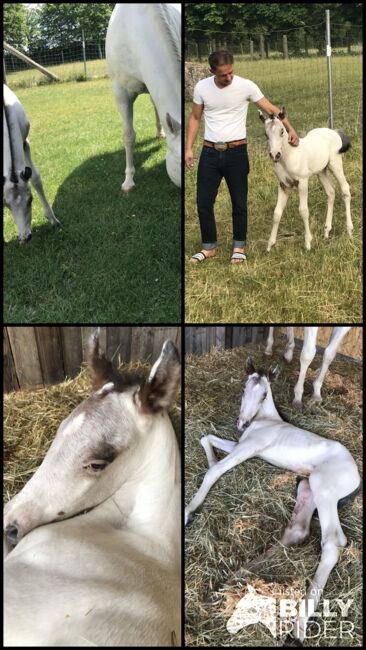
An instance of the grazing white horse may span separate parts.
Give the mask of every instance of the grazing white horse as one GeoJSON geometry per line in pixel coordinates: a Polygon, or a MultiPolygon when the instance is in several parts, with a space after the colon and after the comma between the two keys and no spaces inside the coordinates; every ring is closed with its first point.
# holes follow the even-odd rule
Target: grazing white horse
{"type": "MultiPolygon", "coordinates": [[[[293,405],[301,408],[305,377],[307,370],[314,358],[316,353],[316,343],[319,326],[304,326],[304,339],[300,359],[301,366],[298,380],[294,390],[294,396],[293,405]]],[[[333,328],[328,345],[325,349],[321,366],[313,383],[313,400],[321,402],[321,389],[326,373],[338,350],[344,338],[351,328],[351,326],[337,326],[333,328]]],[[[293,327],[287,327],[287,341],[284,358],[289,363],[292,361],[295,344],[293,327]]],[[[265,354],[271,357],[274,338],[274,328],[270,327],[266,345],[265,354]]]]}
{"type": "Polygon", "coordinates": [[[221,439],[211,434],[202,438],[201,442],[207,457],[209,468],[197,493],[186,508],[185,521],[189,522],[213,485],[224,473],[248,459],[257,457],[273,465],[299,474],[301,478],[298,484],[296,505],[292,517],[281,538],[280,543],[273,546],[264,554],[247,565],[250,570],[282,547],[299,544],[308,537],[313,513],[317,507],[321,530],[321,556],[319,565],[305,597],[305,607],[294,622],[294,636],[303,642],[308,619],[316,609],[331,571],[337,563],[342,547],[346,546],[347,540],[340,524],[337,507],[341,499],[355,496],[361,482],[356,463],[350,453],[340,442],[327,439],[283,421],[276,408],[273,400],[271,384],[277,377],[279,369],[267,372],[261,369],[255,370],[251,356],[245,365],[249,376],[244,389],[237,426],[241,435],[238,442],[221,439]],[[218,461],[213,450],[214,446],[227,453],[226,457],[218,461]]]}
{"type": "Polygon", "coordinates": [[[109,361],[99,354],[98,338],[92,342],[91,366],[96,392],[76,408],[61,424],[43,462],[23,489],[6,505],[4,522],[7,541],[16,547],[5,558],[5,646],[171,646],[180,644],[181,616],[181,537],[180,458],[176,437],[166,409],[174,402],[180,379],[180,365],[177,351],[172,341],[166,341],[148,379],[115,371],[109,361]]]}
{"type": "Polygon", "coordinates": [[[305,228],[305,249],[310,250],[312,237],[309,226],[308,193],[308,178],[316,173],[328,197],[328,205],[324,235],[327,239],[332,227],[333,208],[335,197],[335,191],[329,175],[329,169],[333,172],[340,185],[346,209],[347,234],[352,235],[353,226],[351,218],[350,205],[351,197],[349,185],[344,175],[341,154],[349,150],[351,146],[349,139],[341,130],[336,131],[328,128],[320,128],[312,129],[305,137],[300,139],[297,147],[291,146],[288,141],[287,134],[282,122],[285,116],[284,106],[278,116],[271,115],[268,119],[264,118],[263,113],[259,110],[259,117],[264,122],[266,135],[269,141],[270,156],[275,164],[275,172],[279,181],[277,204],[274,211],[272,231],[267,246],[267,253],[276,242],[278,227],[292,187],[298,186],[299,194],[299,212],[303,219],[305,228]]]}
{"type": "Polygon", "coordinates": [[[4,203],[10,210],[17,227],[19,243],[23,244],[29,241],[32,235],[31,221],[32,215],[32,195],[29,183],[30,178],[40,198],[46,217],[54,227],[61,226],[45,196],[40,175],[31,158],[30,147],[27,137],[30,129],[30,125],[22,105],[14,93],[4,84],[3,129],[4,144],[3,149],[3,181],[4,203]]]}
{"type": "Polygon", "coordinates": [[[106,39],[106,57],[115,97],[124,125],[124,142],[126,153],[126,163],[125,178],[121,189],[126,192],[135,187],[134,178],[133,150],[136,136],[133,126],[133,103],[139,94],[149,92],[154,105],[157,122],[157,134],[159,138],[165,132],[167,143],[166,165],[168,174],[173,183],[181,188],[181,8],[181,4],[157,4],[128,3],[115,5],[109,24],[106,39]]]}

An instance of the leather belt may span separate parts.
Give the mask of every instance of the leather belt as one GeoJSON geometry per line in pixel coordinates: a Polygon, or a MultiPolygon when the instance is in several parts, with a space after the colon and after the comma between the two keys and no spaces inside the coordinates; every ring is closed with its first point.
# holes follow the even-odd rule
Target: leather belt
{"type": "Polygon", "coordinates": [[[224,151],[228,149],[229,148],[233,148],[240,145],[247,144],[247,139],[244,139],[235,141],[227,142],[216,142],[216,143],[205,140],[204,139],[203,146],[206,146],[214,148],[219,151],[224,151]]]}

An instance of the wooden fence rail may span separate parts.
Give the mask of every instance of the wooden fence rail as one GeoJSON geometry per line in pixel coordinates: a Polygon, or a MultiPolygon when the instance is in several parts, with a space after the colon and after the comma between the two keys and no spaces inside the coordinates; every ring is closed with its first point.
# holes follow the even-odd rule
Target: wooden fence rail
{"type": "MultiPolygon", "coordinates": [[[[67,377],[75,377],[79,371],[81,364],[85,361],[88,340],[95,327],[66,326],[62,327],[50,326],[13,326],[4,328],[4,388],[6,392],[19,389],[40,387],[61,382],[67,377]]],[[[140,327],[112,326],[100,328],[100,348],[114,363],[139,361],[152,363],[158,358],[163,342],[168,338],[172,339],[180,351],[181,345],[181,327],[140,327]]]]}

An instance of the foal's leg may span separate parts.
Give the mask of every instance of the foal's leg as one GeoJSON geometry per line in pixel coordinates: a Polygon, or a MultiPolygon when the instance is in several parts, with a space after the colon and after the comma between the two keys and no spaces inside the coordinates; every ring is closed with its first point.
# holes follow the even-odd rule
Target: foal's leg
{"type": "Polygon", "coordinates": [[[121,114],[124,127],[124,132],[123,132],[126,157],[125,179],[121,187],[123,191],[127,192],[135,187],[134,178],[135,168],[133,162],[133,151],[136,137],[136,133],[133,128],[133,104],[137,96],[137,93],[131,93],[121,86],[117,81],[113,81],[113,89],[118,109],[121,114]]]}
{"type": "Polygon", "coordinates": [[[316,343],[318,327],[304,327],[304,340],[300,360],[301,366],[298,380],[294,390],[295,398],[294,396],[293,405],[297,407],[301,407],[305,376],[308,368],[314,357],[316,352],[316,343]]]}
{"type": "Polygon", "coordinates": [[[252,571],[256,566],[269,558],[282,546],[288,547],[302,542],[310,535],[310,525],[313,513],[316,507],[310,487],[308,478],[305,478],[298,483],[296,502],[293,514],[279,542],[273,545],[265,552],[249,563],[245,568],[252,571]]]}
{"type": "Polygon", "coordinates": [[[24,153],[25,161],[27,166],[31,167],[32,171],[31,181],[38,194],[42,204],[44,211],[45,216],[53,226],[57,227],[62,226],[60,222],[56,217],[51,206],[49,204],[47,200],[45,195],[41,178],[40,174],[37,168],[34,164],[31,157],[30,146],[27,139],[24,143],[24,153]]]}
{"type": "Polygon", "coordinates": [[[305,232],[305,248],[310,251],[311,245],[312,237],[309,226],[309,221],[308,198],[308,178],[305,179],[301,179],[298,186],[299,192],[299,212],[302,217],[304,222],[305,232]]]}
{"type": "Polygon", "coordinates": [[[352,235],[353,227],[351,216],[350,207],[351,197],[349,184],[346,180],[343,170],[343,165],[342,161],[341,154],[338,154],[335,158],[329,161],[329,167],[335,176],[339,183],[341,188],[343,198],[345,203],[346,213],[346,217],[347,231],[350,236],[352,235]]]}
{"type": "Polygon", "coordinates": [[[335,197],[335,190],[328,173],[327,168],[326,167],[323,171],[318,174],[318,178],[323,186],[328,198],[328,202],[324,236],[327,239],[332,228],[333,209],[335,197]]]}
{"type": "Polygon", "coordinates": [[[252,440],[238,443],[233,450],[228,456],[212,465],[205,474],[202,484],[196,494],[185,509],[185,524],[189,523],[195,510],[201,505],[210,489],[219,478],[227,471],[256,454],[258,450],[257,446],[252,440]]]}
{"type": "Polygon", "coordinates": [[[339,348],[343,339],[351,328],[350,326],[346,327],[334,327],[332,333],[329,343],[324,352],[322,363],[321,367],[313,384],[314,392],[313,396],[316,401],[321,401],[321,388],[325,375],[339,348]]]}
{"type": "Polygon", "coordinates": [[[295,634],[302,642],[305,636],[307,620],[316,609],[331,571],[336,564],[342,547],[346,545],[347,539],[341,527],[337,509],[338,500],[351,493],[359,485],[360,479],[356,465],[352,457],[346,449],[342,448],[335,455],[317,467],[308,479],[318,512],[321,529],[321,559],[313,579],[310,585],[305,598],[305,616],[299,616],[295,622],[295,634]]]}
{"type": "Polygon", "coordinates": [[[228,453],[231,453],[238,443],[233,441],[225,440],[221,439],[214,435],[210,434],[205,436],[200,439],[200,443],[205,451],[207,458],[209,467],[210,467],[218,462],[214,452],[213,447],[217,448],[228,453]]]}
{"type": "Polygon", "coordinates": [[[278,185],[278,197],[276,206],[274,211],[272,231],[268,243],[267,248],[267,252],[270,252],[271,247],[276,243],[277,233],[281,217],[286,206],[291,189],[284,186],[278,185]]]}

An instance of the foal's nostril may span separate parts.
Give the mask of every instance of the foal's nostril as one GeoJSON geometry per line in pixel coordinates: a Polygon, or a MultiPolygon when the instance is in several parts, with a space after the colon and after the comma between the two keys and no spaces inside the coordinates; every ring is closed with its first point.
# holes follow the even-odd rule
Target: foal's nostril
{"type": "Polygon", "coordinates": [[[13,544],[15,544],[19,541],[20,537],[20,532],[17,525],[13,524],[9,525],[5,528],[5,534],[10,542],[13,544]]]}

